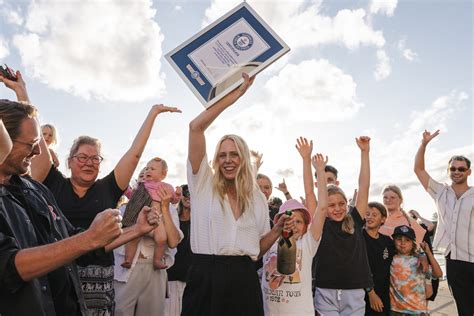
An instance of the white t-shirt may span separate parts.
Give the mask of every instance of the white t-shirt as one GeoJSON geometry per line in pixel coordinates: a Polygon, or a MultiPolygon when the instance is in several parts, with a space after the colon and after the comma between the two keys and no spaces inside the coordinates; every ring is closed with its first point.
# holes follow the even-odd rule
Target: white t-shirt
{"type": "Polygon", "coordinates": [[[319,241],[315,241],[308,227],[308,232],[303,235],[297,242],[296,270],[291,276],[280,275],[277,271],[277,241],[265,255],[263,262],[263,272],[261,285],[263,297],[265,315],[299,315],[308,315],[314,316],[315,312],[313,302],[311,282],[312,278],[311,272],[312,260],[317,251],[319,245],[319,241]]]}
{"type": "Polygon", "coordinates": [[[245,211],[236,221],[226,195],[222,207],[218,195],[213,192],[212,184],[213,172],[207,161],[207,155],[205,155],[197,173],[193,175],[191,165],[188,159],[187,171],[188,185],[191,197],[192,215],[190,234],[192,253],[203,254],[243,256],[248,255],[255,261],[260,251],[260,239],[270,230],[268,206],[264,196],[256,186],[249,209],[245,211]]]}

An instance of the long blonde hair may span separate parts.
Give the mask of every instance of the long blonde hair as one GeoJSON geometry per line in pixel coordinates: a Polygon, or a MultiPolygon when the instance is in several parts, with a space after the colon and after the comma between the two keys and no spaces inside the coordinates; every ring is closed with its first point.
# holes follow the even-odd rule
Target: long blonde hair
{"type": "Polygon", "coordinates": [[[227,194],[227,186],[228,184],[225,178],[219,170],[219,153],[221,145],[224,141],[229,139],[233,141],[236,147],[240,160],[240,162],[235,179],[233,180],[236,191],[237,198],[237,202],[242,212],[248,210],[255,190],[257,186],[250,158],[250,151],[245,141],[239,136],[233,134],[229,134],[222,137],[217,144],[214,156],[212,163],[212,167],[214,171],[213,180],[213,190],[218,194],[222,206],[226,192],[227,194]]]}
{"type": "MultiPolygon", "coordinates": [[[[353,234],[355,230],[355,225],[354,221],[352,217],[349,213],[346,212],[342,222],[342,231],[343,231],[349,234],[353,234]]],[[[328,196],[337,194],[341,195],[346,202],[348,201],[346,196],[342,189],[335,185],[328,185],[327,189],[328,191],[328,196]]]]}

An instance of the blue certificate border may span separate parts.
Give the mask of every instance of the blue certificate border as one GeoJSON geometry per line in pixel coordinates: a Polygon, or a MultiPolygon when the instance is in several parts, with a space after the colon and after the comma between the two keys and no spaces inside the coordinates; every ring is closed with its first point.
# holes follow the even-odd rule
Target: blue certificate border
{"type": "Polygon", "coordinates": [[[286,53],[290,50],[288,46],[277,35],[257,14],[247,3],[242,3],[215,22],[208,26],[193,37],[172,51],[165,55],[166,58],[184,81],[191,89],[205,107],[209,107],[236,87],[241,84],[242,78],[222,93],[209,100],[208,97],[213,87],[203,73],[199,71],[198,66],[189,58],[189,54],[197,49],[242,18],[250,25],[269,46],[267,50],[249,62],[256,62],[263,63],[249,74],[254,75],[262,70],[274,61],[286,53]],[[190,71],[189,64],[195,72],[190,71]],[[199,76],[201,83],[195,78],[199,76]]]}

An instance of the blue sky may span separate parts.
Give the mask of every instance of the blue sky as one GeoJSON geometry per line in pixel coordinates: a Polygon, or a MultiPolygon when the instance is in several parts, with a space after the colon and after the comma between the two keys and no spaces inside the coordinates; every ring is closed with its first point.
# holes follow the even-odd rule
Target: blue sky
{"type": "MultiPolygon", "coordinates": [[[[354,140],[356,136],[366,134],[372,137],[372,177],[371,200],[381,200],[380,193],[384,184],[395,183],[403,188],[406,209],[414,208],[429,217],[435,206],[418,183],[412,171],[413,159],[423,130],[441,129],[441,134],[427,150],[427,168],[434,178],[447,182],[445,167],[450,155],[457,153],[473,158],[473,64],[472,59],[473,1],[311,1],[295,0],[291,1],[247,1],[291,47],[290,53],[260,74],[251,90],[236,104],[222,115],[207,132],[208,154],[212,155],[217,139],[225,133],[236,133],[246,138],[251,148],[264,153],[262,172],[270,176],[275,184],[285,178],[291,192],[297,197],[302,193],[301,162],[293,144],[299,135],[314,139],[316,151],[325,153],[339,170],[342,187],[350,195],[357,182],[359,155],[354,140]]],[[[41,121],[53,123],[59,130],[61,143],[56,147],[65,172],[64,161],[73,139],[82,134],[98,137],[103,141],[105,161],[100,175],[105,175],[127,149],[152,104],[161,103],[180,107],[184,113],[159,115],[144,155],[143,164],[153,156],[164,157],[170,164],[169,182],[177,185],[185,182],[185,165],[187,150],[187,125],[203,108],[162,56],[235,6],[239,1],[145,1],[26,1],[0,0],[0,61],[23,71],[33,103],[41,110],[41,121]]],[[[15,98],[11,91],[0,88],[0,98],[15,98]]]]}

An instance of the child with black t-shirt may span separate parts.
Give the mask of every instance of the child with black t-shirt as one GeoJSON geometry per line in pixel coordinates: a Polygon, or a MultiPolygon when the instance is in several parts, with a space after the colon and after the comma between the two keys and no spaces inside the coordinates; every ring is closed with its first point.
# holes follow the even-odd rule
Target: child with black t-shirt
{"type": "Polygon", "coordinates": [[[366,247],[363,235],[363,229],[365,213],[367,208],[370,179],[370,164],[369,159],[370,137],[362,136],[355,140],[361,152],[361,164],[359,178],[358,196],[354,207],[348,207],[348,201],[343,191],[335,186],[328,186],[328,209],[319,248],[317,253],[316,278],[315,305],[318,312],[324,315],[364,315],[365,310],[364,289],[372,288],[373,284],[368,261],[366,247]]]}
{"type": "Polygon", "coordinates": [[[366,245],[369,263],[374,283],[374,289],[367,289],[365,298],[366,302],[366,306],[365,315],[390,315],[390,300],[389,296],[390,278],[390,267],[395,250],[393,240],[389,237],[378,233],[378,231],[385,221],[387,217],[387,210],[383,204],[376,202],[369,202],[365,218],[366,222],[365,228],[363,233],[365,238],[366,245]]]}

